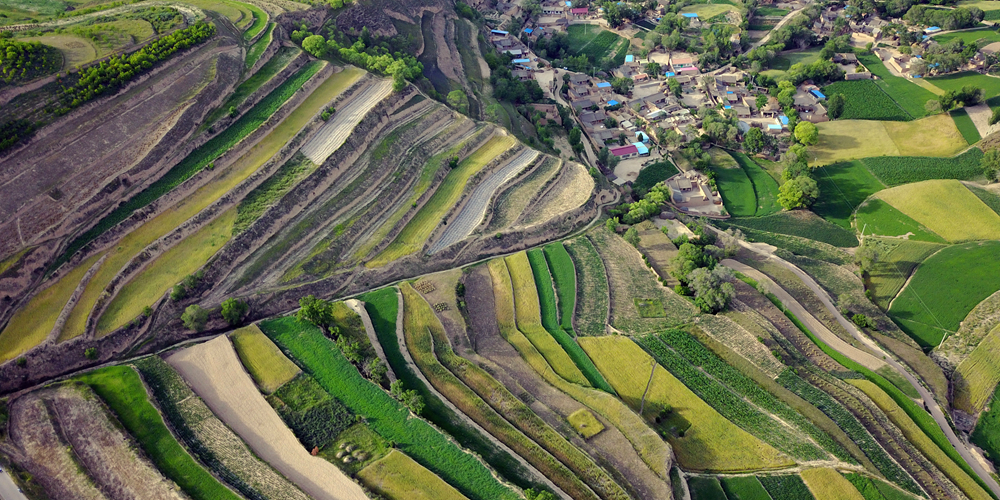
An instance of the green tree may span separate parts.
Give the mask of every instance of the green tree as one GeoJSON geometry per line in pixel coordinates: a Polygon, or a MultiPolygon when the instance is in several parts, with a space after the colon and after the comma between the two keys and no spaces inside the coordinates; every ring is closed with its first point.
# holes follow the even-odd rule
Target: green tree
{"type": "Polygon", "coordinates": [[[199,332],[205,328],[209,314],[207,310],[196,304],[192,304],[186,308],[181,318],[184,325],[187,329],[199,332]]]}
{"type": "Polygon", "coordinates": [[[326,332],[328,326],[332,325],[334,320],[332,303],[318,298],[313,295],[309,295],[299,299],[300,310],[296,313],[296,318],[300,321],[311,323],[326,332]]]}
{"type": "Polygon", "coordinates": [[[574,145],[581,143],[582,131],[579,127],[575,127],[569,132],[568,136],[569,144],[574,145]]]}
{"type": "Polygon", "coordinates": [[[620,222],[619,223],[619,218],[615,217],[607,220],[605,224],[608,231],[614,233],[617,228],[620,222]]]}
{"type": "Polygon", "coordinates": [[[744,136],[743,146],[746,153],[755,154],[762,152],[767,145],[765,136],[761,129],[755,127],[751,127],[744,136]]]}
{"type": "Polygon", "coordinates": [[[819,196],[819,187],[815,180],[806,175],[801,175],[784,183],[779,189],[778,201],[781,206],[788,210],[799,208],[805,208],[812,205],[819,196]]]}
{"type": "Polygon", "coordinates": [[[634,85],[634,81],[630,78],[624,77],[615,77],[611,82],[612,89],[618,94],[625,95],[629,93],[634,85]]]}
{"type": "Polygon", "coordinates": [[[997,181],[1000,176],[1000,149],[991,149],[985,153],[981,161],[981,165],[985,176],[992,181],[997,181]]]}
{"type": "Polygon", "coordinates": [[[86,348],[84,354],[87,359],[92,360],[96,360],[98,357],[98,353],[97,349],[93,347],[88,347],[90,348],[86,348]]]}
{"type": "Polygon", "coordinates": [[[837,93],[839,94],[834,94],[828,99],[827,108],[828,116],[832,119],[837,119],[842,115],[844,110],[846,99],[844,95],[837,93]]]}
{"type": "Polygon", "coordinates": [[[767,106],[769,98],[768,94],[760,93],[755,98],[755,102],[757,109],[761,109],[767,106]]]}
{"type": "Polygon", "coordinates": [[[661,64],[654,62],[650,62],[645,65],[646,72],[654,78],[661,75],[661,64]]]}
{"type": "Polygon", "coordinates": [[[713,314],[725,309],[736,292],[732,283],[733,273],[729,268],[722,266],[717,266],[713,269],[703,268],[696,269],[689,274],[689,287],[695,294],[695,303],[703,312],[713,314]]]}
{"type": "Polygon", "coordinates": [[[993,110],[991,117],[989,120],[989,125],[993,125],[999,122],[1000,122],[1000,108],[998,108],[993,110]]]}
{"type": "Polygon", "coordinates": [[[221,304],[221,315],[231,326],[235,326],[241,323],[249,310],[249,306],[245,301],[234,298],[228,298],[221,304]]]}
{"type": "Polygon", "coordinates": [[[326,55],[328,46],[327,46],[325,38],[321,35],[313,35],[306,38],[302,41],[302,48],[317,58],[321,58],[326,55]]]}
{"type": "Polygon", "coordinates": [[[468,112],[469,101],[465,93],[459,88],[448,93],[447,98],[447,102],[449,106],[463,114],[468,112]]]}
{"type": "Polygon", "coordinates": [[[414,390],[407,390],[404,388],[402,380],[397,380],[390,384],[390,394],[398,400],[412,412],[417,415],[421,413],[424,407],[424,402],[422,397],[414,390]]]}
{"type": "Polygon", "coordinates": [[[682,93],[682,87],[678,80],[673,77],[667,78],[667,84],[670,91],[675,97],[681,97],[682,93]]]}
{"type": "Polygon", "coordinates": [[[794,131],[796,139],[801,143],[805,145],[815,145],[818,141],[819,135],[818,128],[813,123],[802,121],[797,124],[794,131]]]}
{"type": "Polygon", "coordinates": [[[632,245],[634,247],[638,247],[640,241],[640,237],[637,230],[635,226],[632,226],[625,232],[624,237],[625,241],[632,245]]]}

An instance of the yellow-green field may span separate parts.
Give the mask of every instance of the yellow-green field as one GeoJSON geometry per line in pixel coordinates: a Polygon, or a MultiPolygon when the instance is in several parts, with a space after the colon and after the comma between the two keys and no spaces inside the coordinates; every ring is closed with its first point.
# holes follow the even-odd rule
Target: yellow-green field
{"type": "Polygon", "coordinates": [[[866,500],[854,485],[834,469],[828,468],[818,468],[816,469],[809,469],[801,472],[800,476],[815,498],[826,500],[866,500]]]}
{"type": "Polygon", "coordinates": [[[202,228],[190,235],[158,257],[123,287],[108,306],[98,321],[97,330],[98,338],[123,326],[141,314],[145,307],[151,306],[176,284],[199,269],[229,241],[232,235],[232,227],[236,217],[236,208],[231,208],[202,228]]]}
{"type": "Polygon", "coordinates": [[[358,472],[357,476],[364,486],[391,500],[465,500],[466,498],[456,489],[403,453],[397,450],[392,450],[389,454],[358,472]]]}
{"type": "Polygon", "coordinates": [[[605,429],[603,425],[588,409],[582,408],[568,415],[567,419],[573,428],[582,436],[587,439],[596,435],[605,429]]]}
{"type": "Polygon", "coordinates": [[[517,328],[525,335],[559,375],[568,381],[585,386],[591,385],[581,371],[562,347],[544,328],[541,323],[537,290],[529,261],[525,252],[520,252],[505,259],[513,285],[517,328]]]}
{"type": "Polygon", "coordinates": [[[63,57],[63,63],[62,70],[65,71],[85,64],[95,60],[98,56],[98,51],[95,45],[88,39],[76,35],[65,33],[60,34],[48,34],[43,36],[22,38],[18,40],[25,41],[36,41],[54,47],[59,50],[63,57]]]}
{"type": "Polygon", "coordinates": [[[699,4],[686,6],[681,11],[681,13],[697,13],[700,20],[705,21],[717,15],[732,11],[740,11],[740,9],[733,5],[722,3],[707,3],[703,4],[699,4]]]}
{"type": "Polygon", "coordinates": [[[952,156],[968,146],[952,119],[946,113],[908,122],[897,122],[862,120],[841,120],[819,123],[819,144],[809,149],[812,156],[811,165],[824,165],[847,160],[878,156],[919,156],[942,157],[952,156]]]}
{"type": "Polygon", "coordinates": [[[958,5],[962,7],[976,7],[984,11],[1000,10],[1000,1],[961,1],[958,5]]]}
{"type": "MultiPolygon", "coordinates": [[[[291,138],[334,96],[345,89],[362,74],[362,70],[354,69],[334,74],[322,84],[265,137],[248,151],[215,177],[179,203],[134,230],[123,238],[113,250],[89,283],[74,308],[63,330],[61,339],[72,338],[84,333],[88,315],[101,294],[122,267],[147,246],[172,230],[220,198],[246,179],[275,154],[291,138]]],[[[32,310],[33,306],[29,303],[25,310],[32,310]]]]}
{"type": "Polygon", "coordinates": [[[952,243],[967,241],[1000,239],[1000,216],[957,180],[930,180],[896,187],[879,192],[876,196],[952,243]]]}
{"type": "Polygon", "coordinates": [[[4,273],[18,263],[22,257],[34,247],[26,247],[15,254],[0,262],[0,274],[4,273]]]}
{"type": "Polygon", "coordinates": [[[1000,380],[1000,364],[996,363],[1000,356],[1000,324],[986,336],[967,358],[960,363],[956,370],[956,375],[954,385],[954,403],[955,407],[971,414],[976,414],[983,410],[986,404],[1000,380]]]}
{"type": "Polygon", "coordinates": [[[642,397],[646,394],[645,410],[647,419],[654,418],[656,403],[668,405],[692,426],[680,438],[671,434],[668,439],[681,466],[691,470],[722,472],[783,468],[795,464],[791,459],[726,419],[662,367],[654,363],[653,358],[630,339],[622,336],[580,337],[578,341],[622,399],[636,411],[642,406],[642,397]]]}
{"type": "Polygon", "coordinates": [[[214,11],[224,16],[236,25],[241,27],[247,23],[246,19],[251,18],[252,23],[252,15],[250,9],[241,3],[221,0],[185,0],[185,3],[189,3],[206,10],[214,11]]]}
{"type": "Polygon", "coordinates": [[[902,432],[905,437],[915,446],[933,463],[964,493],[973,500],[990,500],[991,496],[953,461],[928,437],[894,400],[871,381],[855,379],[849,382],[865,392],[902,432]]]}
{"type": "Polygon", "coordinates": [[[241,361],[262,392],[270,394],[299,374],[301,370],[279,350],[277,346],[254,324],[239,329],[228,334],[241,361]]]}
{"type": "Polygon", "coordinates": [[[515,323],[514,302],[510,277],[507,267],[502,259],[495,259],[487,262],[493,284],[496,318],[502,336],[514,346],[524,360],[546,381],[596,412],[621,431],[631,443],[640,457],[655,473],[664,478],[669,476],[665,466],[670,460],[671,450],[664,442],[645,422],[641,417],[632,411],[619,399],[605,392],[570,383],[555,373],[545,359],[526,337],[517,328],[515,323]]]}
{"type": "Polygon", "coordinates": [[[420,250],[428,238],[446,214],[459,199],[466,186],[469,179],[493,159],[515,145],[515,140],[511,135],[499,134],[492,138],[469,156],[460,162],[458,166],[451,170],[428,201],[414,216],[386,249],[368,263],[368,267],[378,267],[420,250]]]}
{"type": "Polygon", "coordinates": [[[0,334],[0,363],[12,359],[45,340],[54,327],[59,315],[88,270],[103,254],[98,254],[89,258],[58,281],[32,298],[29,303],[30,307],[23,308],[16,313],[6,327],[0,334]]]}

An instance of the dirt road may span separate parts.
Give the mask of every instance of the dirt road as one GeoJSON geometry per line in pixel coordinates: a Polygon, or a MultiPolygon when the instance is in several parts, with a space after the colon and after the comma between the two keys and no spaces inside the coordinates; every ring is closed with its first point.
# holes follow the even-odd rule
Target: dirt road
{"type": "MultiPolygon", "coordinates": [[[[969,445],[957,436],[930,391],[896,360],[890,356],[874,341],[861,333],[855,325],[840,314],[829,295],[807,274],[796,266],[754,245],[740,241],[743,247],[761,255],[766,255],[773,261],[795,273],[823,303],[824,305],[843,327],[857,340],[884,359],[885,363],[906,378],[920,395],[925,407],[945,434],[951,444],[995,495],[1000,496],[1000,486],[969,449],[969,445]]],[[[870,356],[855,348],[843,350],[830,346],[852,359],[862,364],[864,357],[854,358],[859,353],[870,356]]],[[[790,309],[794,308],[779,295],[779,299],[790,309]]],[[[778,290],[772,290],[778,295],[778,290]]],[[[793,310],[798,316],[799,312],[793,310]]]]}
{"type": "Polygon", "coordinates": [[[8,474],[7,470],[2,470],[0,473],[0,500],[28,500],[26,496],[21,493],[19,488],[15,484],[8,474]]]}

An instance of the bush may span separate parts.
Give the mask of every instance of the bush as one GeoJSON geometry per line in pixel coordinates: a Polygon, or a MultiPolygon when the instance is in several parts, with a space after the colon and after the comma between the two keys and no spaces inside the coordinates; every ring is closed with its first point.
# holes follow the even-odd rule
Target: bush
{"type": "Polygon", "coordinates": [[[221,310],[221,315],[231,326],[235,326],[241,323],[244,317],[250,309],[247,303],[241,300],[233,298],[228,298],[222,303],[221,310]]]}
{"type": "Polygon", "coordinates": [[[86,358],[92,360],[96,360],[98,357],[98,352],[96,348],[92,347],[90,347],[85,350],[84,354],[86,358]]]}
{"type": "Polygon", "coordinates": [[[183,323],[185,327],[196,332],[203,330],[207,322],[209,311],[196,304],[192,304],[186,308],[181,317],[183,323]]]}

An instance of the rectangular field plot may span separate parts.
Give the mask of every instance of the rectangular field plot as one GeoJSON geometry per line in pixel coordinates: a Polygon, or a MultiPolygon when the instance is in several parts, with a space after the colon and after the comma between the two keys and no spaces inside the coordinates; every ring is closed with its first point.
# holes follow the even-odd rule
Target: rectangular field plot
{"type": "Polygon", "coordinates": [[[734,477],[720,477],[720,482],[729,500],[770,500],[770,497],[759,481],[755,476],[738,476],[734,477]]]}
{"type": "Polygon", "coordinates": [[[938,98],[934,93],[916,84],[910,79],[893,75],[880,59],[875,54],[864,54],[858,56],[860,62],[871,72],[879,78],[876,82],[897,104],[911,116],[916,119],[928,115],[925,106],[927,101],[938,98]]]}
{"type": "Polygon", "coordinates": [[[718,152],[713,157],[712,171],[716,176],[716,181],[726,208],[731,215],[736,216],[751,217],[756,214],[757,202],[754,187],[746,173],[728,154],[720,150],[712,150],[718,152]],[[723,157],[728,161],[724,163],[716,160],[717,155],[723,157]]]}
{"type": "Polygon", "coordinates": [[[918,157],[872,157],[863,159],[862,163],[877,177],[888,186],[892,186],[932,179],[948,179],[971,180],[982,178],[982,169],[980,163],[983,152],[977,148],[971,148],[966,152],[954,157],[944,158],[918,157]]]}
{"type": "Polygon", "coordinates": [[[609,310],[609,293],[605,267],[600,257],[589,240],[585,237],[579,237],[565,242],[565,247],[572,258],[576,273],[577,287],[576,307],[573,321],[575,333],[582,336],[591,335],[603,335],[606,331],[606,326],[609,310]]]}
{"type": "Polygon", "coordinates": [[[864,201],[856,210],[856,226],[867,235],[876,235],[892,237],[904,237],[908,240],[926,242],[945,243],[946,241],[928,228],[897,209],[877,196],[864,201]]]}
{"type": "Polygon", "coordinates": [[[765,488],[773,500],[815,500],[813,496],[802,480],[798,475],[793,474],[791,475],[761,476],[758,479],[765,488]]]}
{"type": "Polygon", "coordinates": [[[827,500],[866,500],[854,486],[851,482],[850,482],[834,469],[828,468],[817,468],[803,471],[801,476],[806,485],[816,498],[827,500]]]}
{"type": "Polygon", "coordinates": [[[962,135],[970,145],[979,142],[981,138],[979,131],[972,119],[964,108],[950,111],[950,115],[955,122],[956,126],[962,135]]]}
{"type": "Polygon", "coordinates": [[[837,94],[842,94],[845,98],[844,110],[839,119],[904,121],[913,120],[912,116],[903,109],[873,80],[857,80],[855,81],[839,81],[823,87],[822,92],[828,97],[837,94]]]}
{"type": "Polygon", "coordinates": [[[400,451],[392,450],[388,455],[360,471],[358,477],[364,485],[391,500],[465,500],[466,497],[428,470],[400,451]]]}
{"type": "Polygon", "coordinates": [[[727,500],[727,497],[718,479],[714,477],[694,476],[690,476],[687,481],[692,500],[727,500]]]}

